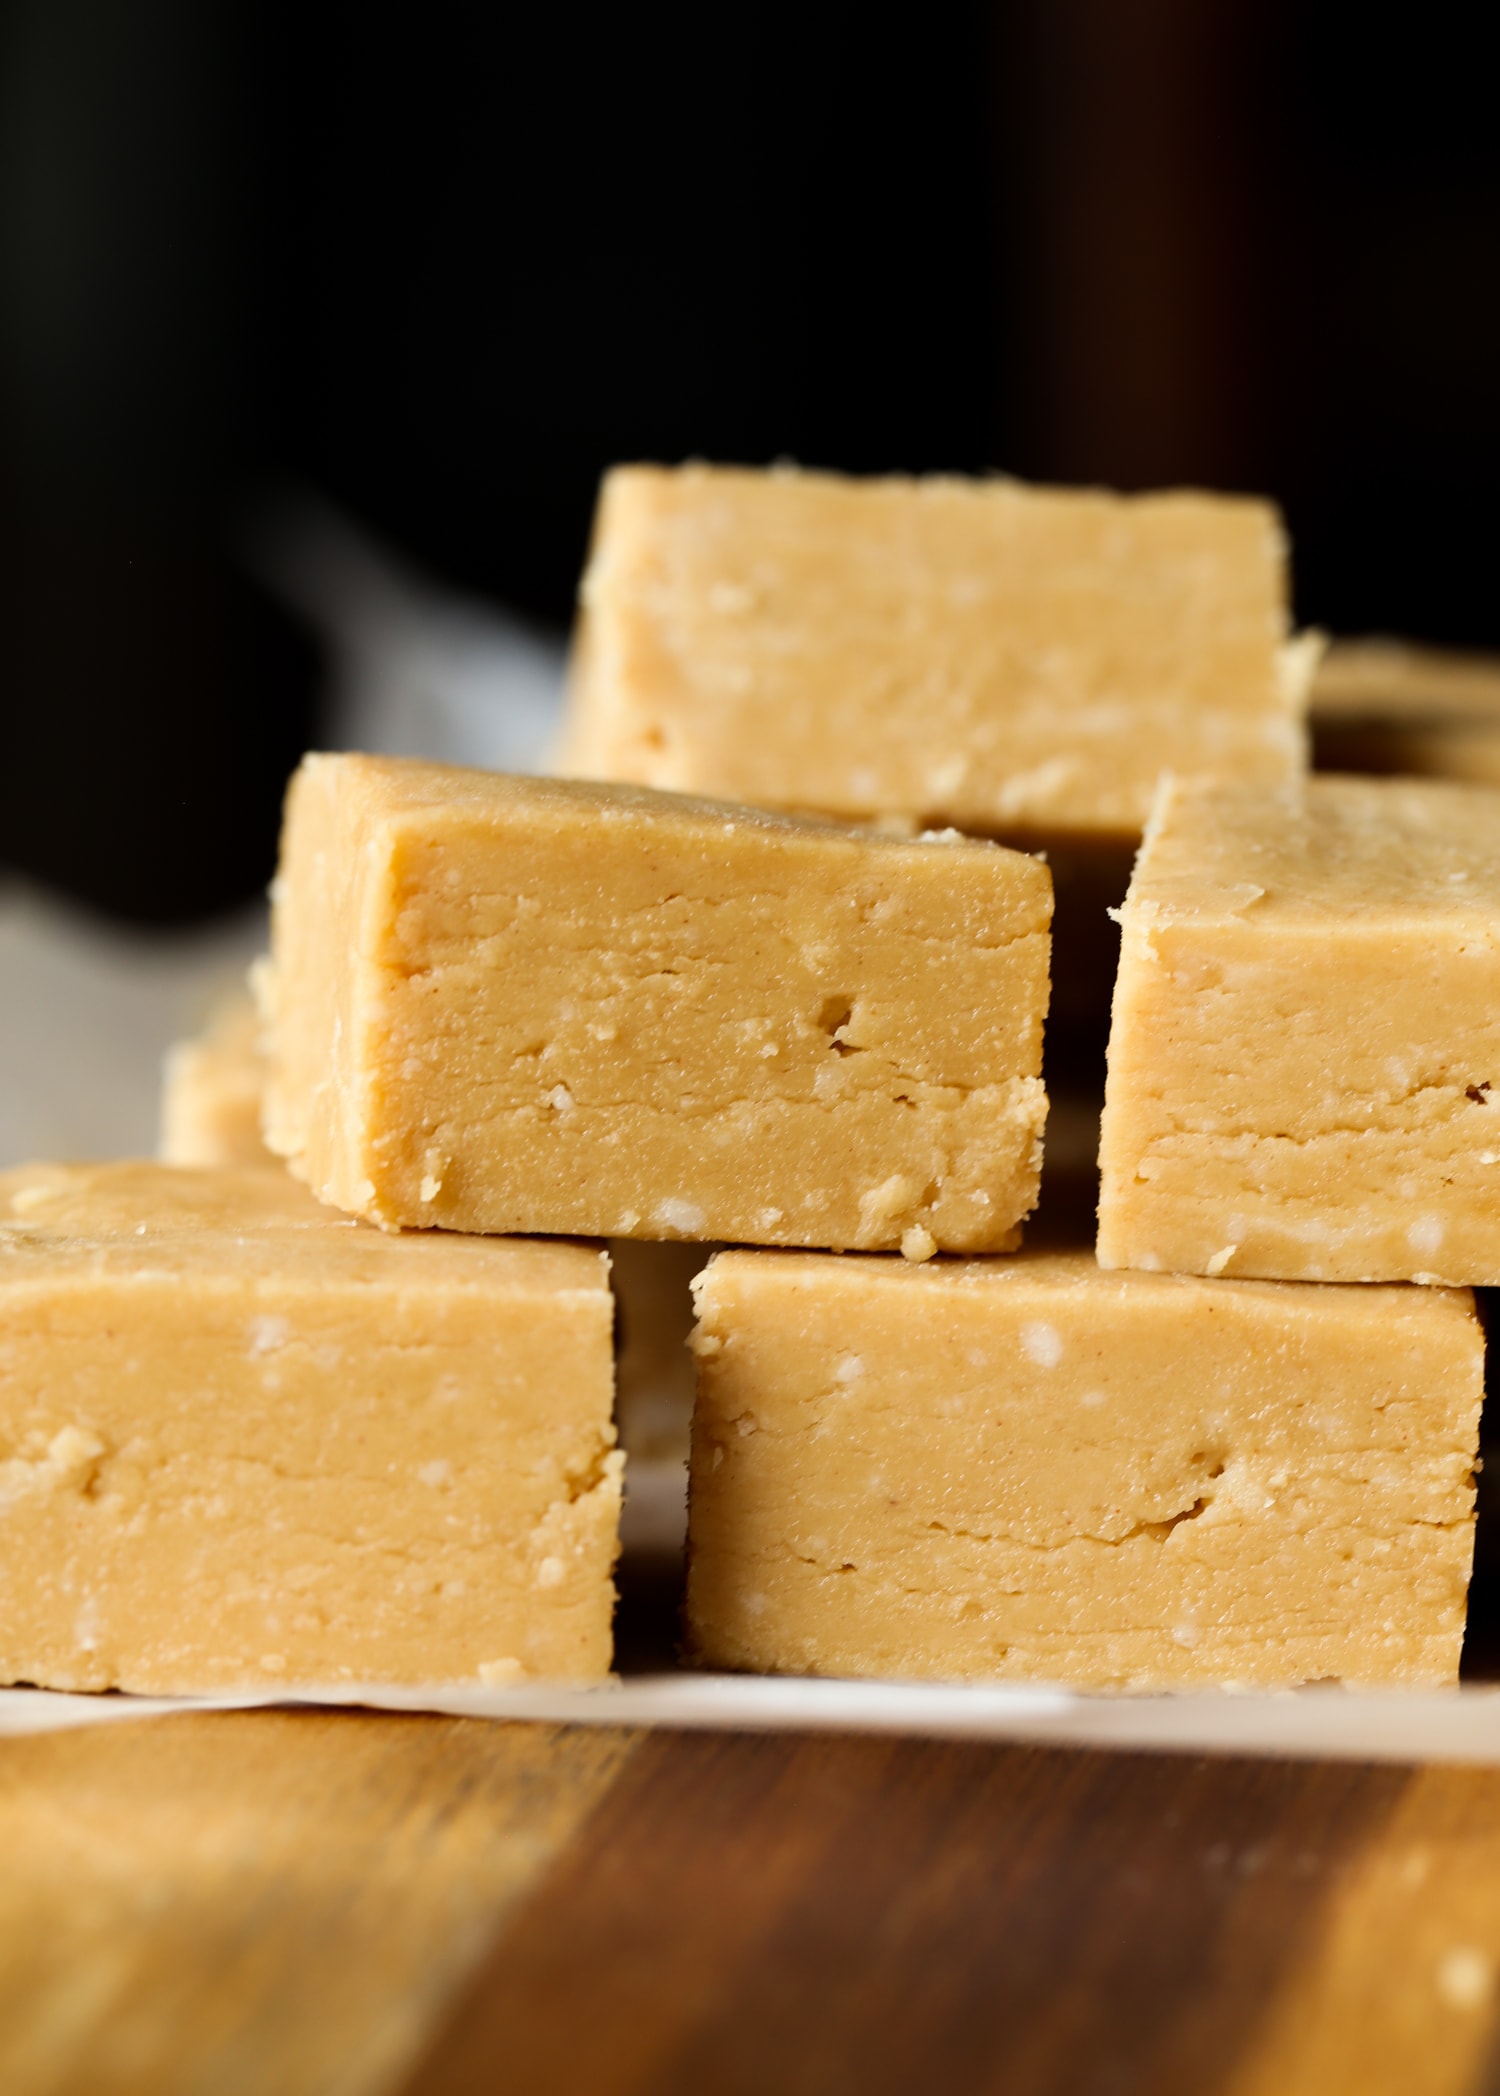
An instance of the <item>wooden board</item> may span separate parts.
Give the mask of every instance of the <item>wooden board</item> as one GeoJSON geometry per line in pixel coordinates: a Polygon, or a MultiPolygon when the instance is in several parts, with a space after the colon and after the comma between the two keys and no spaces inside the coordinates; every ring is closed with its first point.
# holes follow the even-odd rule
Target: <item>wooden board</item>
{"type": "Polygon", "coordinates": [[[633,1735],[418,1718],[268,1712],[173,1719],[0,1742],[0,2090],[7,2096],[51,2092],[311,2096],[357,2096],[391,2087],[514,1902],[569,1839],[634,1746],[633,1735]]]}
{"type": "Polygon", "coordinates": [[[871,1739],[560,1731],[431,1718],[255,1713],[14,1740],[0,1745],[0,2088],[9,2096],[276,2092],[276,2096],[461,2096],[467,2091],[696,2092],[1036,2091],[1254,2096],[1444,2096],[1500,2086],[1500,1771],[1186,1759],[871,1739]]]}

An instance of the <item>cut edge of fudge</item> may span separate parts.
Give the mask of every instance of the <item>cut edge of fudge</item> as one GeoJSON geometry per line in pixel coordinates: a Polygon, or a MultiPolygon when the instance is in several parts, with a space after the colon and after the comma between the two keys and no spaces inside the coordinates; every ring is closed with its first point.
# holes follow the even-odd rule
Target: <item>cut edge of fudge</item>
{"type": "MultiPolygon", "coordinates": [[[[1040,1073],[1052,880],[1038,859],[949,833],[913,839],[634,787],[515,778],[395,759],[316,756],[305,760],[289,791],[282,866],[274,891],[273,962],[258,983],[273,1058],[264,1113],[267,1144],[325,1199],[386,1226],[896,1245],[920,1257],[943,1244],[1006,1248],[1034,1200],[1045,1099],[1040,1073]],[[981,1023],[1014,1031],[1004,1070],[990,1079],[975,1065],[889,1077],[921,1107],[921,1130],[905,1134],[879,1089],[892,1050],[830,1074],[830,1092],[817,1091],[817,1124],[845,1101],[864,1118],[873,1162],[848,1166],[849,1194],[828,1183],[816,1198],[835,1207],[827,1219],[737,1197],[712,1214],[680,1170],[653,1207],[621,1201],[608,1210],[581,1164],[568,1173],[569,1201],[539,1184],[492,1191],[462,1118],[417,1158],[402,1147],[421,1115],[398,1091],[417,1064],[387,1049],[397,1002],[414,1040],[419,1002],[442,974],[417,934],[403,944],[414,897],[442,922],[447,966],[463,953],[465,901],[438,899],[444,849],[515,851],[534,835],[578,856],[589,824],[601,825],[596,852],[611,841],[678,854],[710,906],[721,889],[750,905],[769,864],[793,881],[828,852],[850,891],[869,882],[873,899],[844,930],[879,955],[881,938],[947,939],[986,980],[981,1023]],[[917,1136],[943,1115],[954,1192],[917,1136]],[[866,932],[883,880],[897,921],[891,934],[866,932]],[[980,1193],[963,1193],[962,1170],[988,1175],[980,1193]],[[963,915],[983,903],[983,924],[964,936],[963,915]],[[896,1139],[923,1151],[917,1176],[896,1139]]],[[[762,1054],[783,1058],[747,1076],[746,1107],[791,1117],[812,1111],[783,1074],[813,1050],[855,1057],[864,984],[855,981],[826,1023],[793,1010],[787,972],[777,971],[768,1036],[762,1054]],[[785,1058],[776,1026],[795,1030],[785,1058]]],[[[681,1129],[677,1110],[624,1096],[616,1112],[638,1112],[655,1132],[633,1150],[647,1158],[681,1129]]],[[[887,982],[884,998],[914,1041],[927,1025],[914,988],[902,1004],[887,982]]],[[[540,1100],[578,1103],[578,1077],[562,1067],[540,1100]]],[[[582,1121],[549,1124],[548,1143],[576,1140],[582,1121]]],[[[500,1156],[534,1132],[520,1102],[515,1134],[500,1156]]],[[[611,895],[602,921],[616,938],[619,902],[611,895]]],[[[832,952],[816,965],[837,975],[847,964],[832,952]]],[[[830,887],[827,917],[844,890],[830,887]]],[[[600,908],[592,869],[589,907],[600,908]]]]}
{"type": "Polygon", "coordinates": [[[129,1161],[96,1167],[38,1165],[0,1174],[0,1328],[8,1369],[0,1403],[0,1587],[6,1558],[29,1567],[0,1622],[0,1676],[51,1688],[188,1694],[286,1683],[596,1681],[609,1675],[624,1461],[613,1424],[613,1301],[604,1249],[564,1242],[385,1235],[321,1207],[279,1167],[181,1168],[129,1161]]]}
{"type": "Polygon", "coordinates": [[[1485,1110],[1500,1069],[1500,793],[1461,782],[1328,776],[1281,791],[1164,779],[1124,907],[1101,1135],[1100,1264],[1307,1281],[1488,1285],[1500,1279],[1500,1134],[1491,1136],[1485,1110]]]}
{"type": "Polygon", "coordinates": [[[696,1284],[700,1388],[694,1430],[687,1623],[698,1662],[758,1671],[1052,1681],[1088,1688],[1281,1687],[1337,1677],[1360,1687],[1439,1685],[1456,1679],[1473,1545],[1474,1476],[1484,1345],[1468,1290],[1352,1289],[1101,1272],[1086,1253],[938,1263],[914,1270],[885,1259],[739,1250],[722,1253],[696,1284]]]}
{"type": "MultiPolygon", "coordinates": [[[[972,481],[952,476],[857,478],[785,466],[762,471],[691,463],[683,466],[618,465],[601,483],[570,668],[568,709],[555,757],[556,768],[598,778],[626,778],[680,790],[726,792],[761,804],[817,810],[841,820],[947,823],[1031,849],[1138,839],[1150,794],[1149,778],[1120,799],[1118,754],[1082,800],[1059,789],[1080,765],[1076,734],[1012,757],[989,779],[986,735],[930,764],[929,721],[882,787],[867,744],[835,789],[826,764],[822,789],[809,784],[810,760],[804,749],[780,771],[766,754],[773,730],[716,738],[696,724],[645,718],[668,703],[679,712],[679,687],[708,675],[717,658],[711,648],[674,641],[666,629],[672,570],[668,552],[683,503],[759,502],[788,490],[841,507],[841,528],[821,534],[820,547],[848,544],[878,503],[898,496],[918,530],[927,513],[953,503],[982,519],[996,502],[1082,519],[1103,508],[1125,533],[1137,518],[1188,515],[1255,526],[1262,535],[1266,619],[1262,732],[1225,749],[1224,769],[1289,779],[1306,766],[1306,704],[1325,636],[1290,632],[1285,529],[1275,505],[1261,497],[1179,488],[1127,494],[1096,487],[1032,486],[1004,476],[972,481]],[[965,782],[971,774],[989,781],[977,791],[965,782]]],[[[711,582],[709,609],[751,629],[760,586],[753,575],[711,582]]],[[[792,622],[805,643],[821,616],[830,632],[839,613],[825,576],[811,586],[817,609],[792,622]]],[[[1214,743],[1210,736],[1192,765],[1182,744],[1161,752],[1161,767],[1208,768],[1214,743]]],[[[724,643],[713,689],[726,704],[734,689],[735,647],[724,643]]],[[[1203,623],[1183,622],[1198,648],[1220,645],[1221,621],[1203,623]]],[[[761,673],[747,659],[739,664],[740,681],[752,692],[761,673]]],[[[1223,736],[1239,710],[1217,698],[1223,736]]],[[[903,537],[898,566],[914,571],[909,531],[903,537]]],[[[923,653],[924,664],[944,656],[946,634],[923,653]]],[[[802,664],[804,654],[790,648],[784,659],[802,664]]],[[[762,549],[774,568],[777,548],[762,549]]],[[[1209,685],[1223,689],[1222,669],[1209,685]]]]}

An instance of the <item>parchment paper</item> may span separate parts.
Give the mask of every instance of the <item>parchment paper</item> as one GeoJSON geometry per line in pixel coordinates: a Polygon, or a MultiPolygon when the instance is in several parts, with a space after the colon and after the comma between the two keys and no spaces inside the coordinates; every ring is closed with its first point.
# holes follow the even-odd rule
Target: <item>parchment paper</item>
{"type": "Polygon", "coordinates": [[[1120,1749],[1398,1761],[1500,1762],[1500,1689],[1485,1687],[1423,1693],[1371,1693],[1319,1688],[1278,1695],[1223,1693],[1151,1696],[1085,1696],[1058,1689],[827,1681],[683,1673],[641,1676],[593,1689],[452,1687],[427,1689],[348,1685],[300,1691],[259,1691],[201,1699],[63,1695],[29,1690],[0,1690],[0,1736],[198,1712],[293,1706],[347,1706],[497,1720],[690,1729],[848,1731],[1120,1749]]]}

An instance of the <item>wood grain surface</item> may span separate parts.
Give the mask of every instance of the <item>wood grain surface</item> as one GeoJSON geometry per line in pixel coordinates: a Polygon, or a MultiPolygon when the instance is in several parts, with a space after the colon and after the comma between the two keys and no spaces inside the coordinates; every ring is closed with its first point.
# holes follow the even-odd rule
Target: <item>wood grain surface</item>
{"type": "Polygon", "coordinates": [[[631,1734],[366,1715],[272,1712],[190,1717],[0,1742],[0,2090],[5,2094],[204,2096],[356,2096],[390,2087],[514,1902],[574,1831],[635,1745],[631,1734]]]}
{"type": "Polygon", "coordinates": [[[651,1738],[631,1759],[605,1802],[482,1965],[405,2096],[494,2089],[496,2061],[528,2092],[878,2092],[916,2089],[1080,2092],[1215,2090],[1254,2049],[1285,1981],[1315,1958],[1326,1918],[1354,1863],[1383,1833],[1406,1791],[1404,1771],[1310,1764],[1215,1762],[908,1742],[699,1736],[651,1738]]]}
{"type": "Polygon", "coordinates": [[[868,2096],[901,2090],[1057,2092],[1057,2096],[1411,2096],[1500,2090],[1500,1771],[1202,1759],[860,1738],[601,1732],[355,1714],[253,1712],[0,1742],[0,2092],[460,2096],[470,2091],[868,2096]]]}

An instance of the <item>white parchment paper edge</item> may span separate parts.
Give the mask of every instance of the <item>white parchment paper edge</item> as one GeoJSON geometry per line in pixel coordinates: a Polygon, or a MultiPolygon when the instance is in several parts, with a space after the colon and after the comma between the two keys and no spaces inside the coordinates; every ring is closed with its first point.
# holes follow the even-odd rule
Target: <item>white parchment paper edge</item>
{"type": "Polygon", "coordinates": [[[697,1729],[880,1732],[925,1737],[1215,1754],[1500,1764],[1500,1688],[1365,1693],[1323,1688],[1276,1694],[1214,1692],[1152,1696],[1091,1696],[1053,1688],[859,1682],[701,1674],[633,1677],[597,1688],[456,1686],[429,1688],[364,1684],[269,1690],[195,1698],[74,1695],[23,1689],[0,1690],[0,1737],[180,1714],[273,1707],[346,1707],[510,1721],[697,1729]]]}

